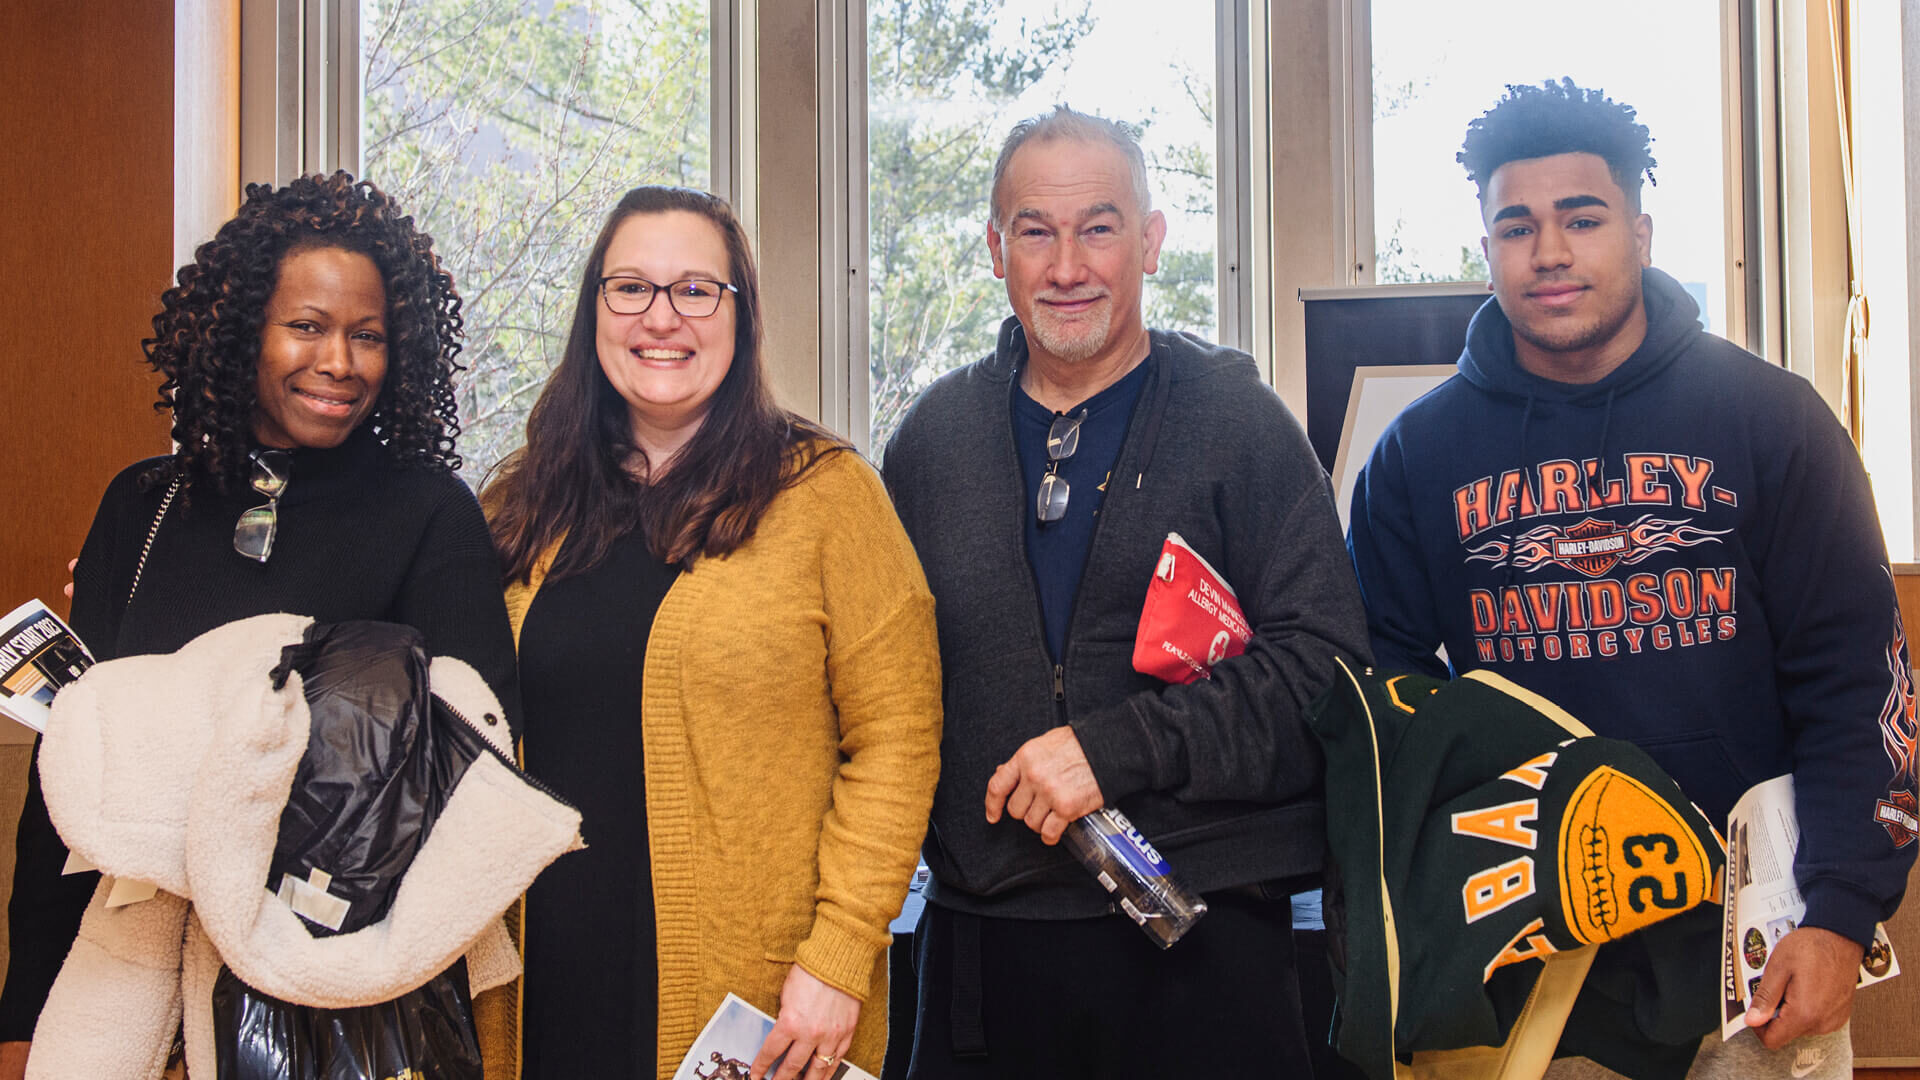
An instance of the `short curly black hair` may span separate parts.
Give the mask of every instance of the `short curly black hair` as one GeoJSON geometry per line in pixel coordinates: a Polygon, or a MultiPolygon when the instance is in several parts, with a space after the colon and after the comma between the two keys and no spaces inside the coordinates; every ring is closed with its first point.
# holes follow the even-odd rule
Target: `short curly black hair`
{"type": "Polygon", "coordinates": [[[256,405],[256,376],[268,300],[276,287],[279,267],[288,253],[313,248],[338,248],[367,255],[381,273],[387,299],[388,372],[373,411],[364,422],[393,461],[459,468],[455,442],[460,430],[453,382],[463,329],[461,302],[427,235],[380,189],[339,170],[330,176],[301,176],[282,188],[249,184],[242,207],[177,273],[177,285],[162,294],[162,309],[152,321],[154,336],[141,342],[148,363],[164,377],[156,411],[171,411],[175,453],[146,480],[180,478],[185,492],[202,480],[223,493],[249,476],[248,455],[256,405]]]}
{"type": "Polygon", "coordinates": [[[1635,210],[1639,210],[1642,178],[1654,183],[1650,129],[1636,121],[1636,109],[1609,99],[1601,89],[1585,90],[1566,77],[1557,82],[1548,81],[1539,86],[1507,85],[1507,94],[1491,109],[1470,123],[1457,161],[1465,167],[1483,202],[1493,172],[1509,162],[1576,152],[1592,153],[1605,160],[1613,177],[1635,210]]]}

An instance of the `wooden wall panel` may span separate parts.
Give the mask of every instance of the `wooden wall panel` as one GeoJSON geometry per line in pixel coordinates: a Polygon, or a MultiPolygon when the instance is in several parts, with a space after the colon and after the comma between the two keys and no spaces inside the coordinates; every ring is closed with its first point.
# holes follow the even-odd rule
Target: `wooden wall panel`
{"type": "Polygon", "coordinates": [[[8,450],[0,491],[10,526],[0,532],[0,602],[9,606],[35,594],[59,602],[68,558],[76,553],[107,479],[133,459],[166,451],[166,426],[150,409],[156,382],[141,364],[139,347],[171,271],[173,0],[9,0],[0,6],[0,186],[10,207],[0,218],[0,364],[7,390],[0,397],[0,423],[8,450]]]}
{"type": "MultiPolygon", "coordinates": [[[[1887,926],[1903,971],[1902,976],[1858,993],[1852,1026],[1855,1054],[1861,1065],[1920,1066],[1920,998],[1920,862],[1911,874],[1904,905],[1887,926]]],[[[1897,567],[1895,581],[1910,651],[1914,649],[1920,627],[1920,566],[1897,567]]]]}
{"type": "MultiPolygon", "coordinates": [[[[142,365],[139,347],[172,270],[174,0],[0,0],[0,190],[8,209],[0,218],[0,430],[7,450],[0,486],[7,527],[0,530],[0,613],[35,595],[63,610],[66,561],[77,553],[104,485],[120,467],[168,448],[166,424],[150,409],[157,381],[142,365]]],[[[28,760],[25,745],[0,745],[0,902],[11,886],[13,834],[28,760]]]]}

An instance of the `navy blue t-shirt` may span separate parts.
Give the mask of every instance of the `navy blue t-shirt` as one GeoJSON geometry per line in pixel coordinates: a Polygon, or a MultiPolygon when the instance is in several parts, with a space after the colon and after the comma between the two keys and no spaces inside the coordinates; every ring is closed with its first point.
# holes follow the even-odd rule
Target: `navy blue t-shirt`
{"type": "Polygon", "coordinates": [[[1035,577],[1049,655],[1058,663],[1062,659],[1073,605],[1106,487],[1126,435],[1130,419],[1148,375],[1150,360],[1140,364],[1114,384],[1062,414],[1057,414],[1036,402],[1016,381],[1013,398],[1014,435],[1026,494],[1025,530],[1028,559],[1035,577]],[[1048,468],[1047,436],[1057,415],[1075,416],[1085,409],[1076,452],[1059,463],[1058,473],[1070,486],[1064,518],[1042,525],[1038,519],[1037,502],[1040,483],[1048,468]]]}

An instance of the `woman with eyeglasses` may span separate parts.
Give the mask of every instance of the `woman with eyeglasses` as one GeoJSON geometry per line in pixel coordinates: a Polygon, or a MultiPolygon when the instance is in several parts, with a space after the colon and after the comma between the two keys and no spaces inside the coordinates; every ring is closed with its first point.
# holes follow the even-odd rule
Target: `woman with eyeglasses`
{"type": "Polygon", "coordinates": [[[888,923],[900,910],[925,827],[937,773],[941,697],[931,595],[876,471],[841,441],[773,404],[761,357],[762,321],[754,264],[741,228],[724,200],[684,188],[637,187],[612,210],[587,260],[564,353],[528,420],[527,442],[483,493],[508,581],[527,719],[526,762],[583,812],[587,849],[555,864],[526,895],[522,1076],[668,1077],[728,992],[777,1017],[752,1075],[825,1080],[844,1058],[877,1074],[885,1047],[888,923]]]}
{"type": "MultiPolygon", "coordinates": [[[[130,465],[109,483],[74,570],[71,625],[97,659],[172,652],[208,629],[269,611],[309,615],[323,623],[369,618],[408,624],[423,632],[430,652],[458,657],[480,671],[516,720],[515,664],[496,560],[477,501],[455,474],[457,422],[452,382],[461,331],[460,301],[428,238],[375,186],[337,174],[301,178],[284,187],[249,186],[244,205],[178,274],[143,346],[148,364],[163,377],[157,408],[170,412],[174,453],[130,465]]],[[[34,774],[19,828],[9,926],[10,959],[0,1008],[0,1077],[20,1075],[37,1015],[71,944],[98,875],[60,875],[66,852],[48,819],[34,774]]]]}

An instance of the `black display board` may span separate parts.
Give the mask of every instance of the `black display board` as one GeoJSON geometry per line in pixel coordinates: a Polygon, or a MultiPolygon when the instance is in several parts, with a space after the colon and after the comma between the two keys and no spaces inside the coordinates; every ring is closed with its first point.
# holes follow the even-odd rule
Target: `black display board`
{"type": "Polygon", "coordinates": [[[1331,473],[1334,467],[1356,367],[1367,366],[1398,366],[1454,363],[1463,349],[1468,323],[1480,306],[1492,297],[1483,286],[1466,284],[1443,286],[1384,286],[1361,289],[1301,290],[1301,298],[1305,303],[1305,345],[1308,437],[1322,465],[1331,473]]]}

